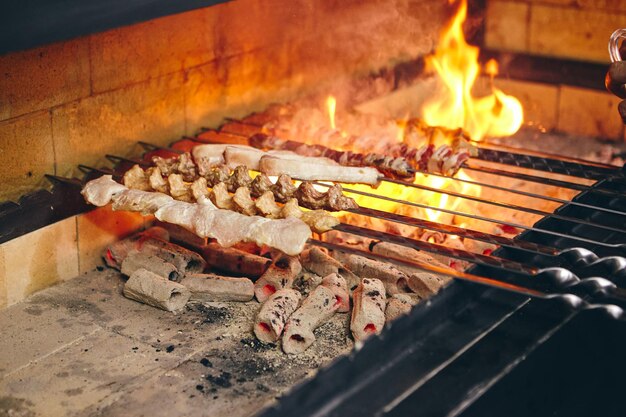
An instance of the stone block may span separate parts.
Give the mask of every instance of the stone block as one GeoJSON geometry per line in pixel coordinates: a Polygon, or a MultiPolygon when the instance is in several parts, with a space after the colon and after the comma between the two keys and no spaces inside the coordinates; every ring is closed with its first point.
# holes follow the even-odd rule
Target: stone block
{"type": "Polygon", "coordinates": [[[2,333],[0,340],[0,381],[5,376],[37,360],[100,329],[92,320],[77,320],[75,316],[77,311],[88,309],[92,307],[75,299],[71,308],[60,308],[59,304],[42,291],[27,300],[0,311],[0,326],[2,333]]]}
{"type": "Polygon", "coordinates": [[[612,32],[617,28],[626,27],[626,15],[608,11],[588,9],[566,8],[547,5],[533,4],[530,11],[529,36],[529,51],[537,54],[581,60],[587,60],[605,64],[608,62],[607,42],[612,32]]]}
{"type": "Polygon", "coordinates": [[[178,73],[154,79],[122,89],[100,94],[53,110],[52,123],[57,159],[57,175],[66,176],[78,174],[77,165],[82,164],[94,166],[108,165],[105,155],[109,153],[124,156],[135,156],[140,150],[137,141],[143,140],[157,144],[165,145],[184,134],[184,103],[182,84],[182,74],[178,73]]]}
{"type": "Polygon", "coordinates": [[[76,415],[93,404],[111,401],[134,385],[143,383],[150,375],[163,367],[175,367],[179,359],[164,351],[156,352],[154,348],[129,338],[103,330],[96,330],[83,338],[56,351],[41,360],[35,360],[29,365],[3,378],[0,382],[0,390],[5,396],[17,399],[28,399],[27,409],[34,415],[59,416],[76,415]]]}
{"type": "Polygon", "coordinates": [[[4,277],[6,288],[6,304],[11,305],[23,300],[29,295],[37,291],[59,282],[78,276],[78,257],[76,233],[76,220],[74,216],[6,242],[0,246],[0,251],[4,260],[4,268],[0,272],[4,277]]]}
{"type": "Polygon", "coordinates": [[[225,87],[217,72],[217,60],[213,62],[188,70],[184,84],[185,102],[186,135],[194,135],[202,127],[210,127],[215,128],[221,123],[225,115],[224,108],[226,98],[224,93],[225,87]]]}
{"type": "Polygon", "coordinates": [[[89,78],[89,45],[86,37],[65,42],[61,42],[24,51],[11,53],[0,56],[0,121],[66,103],[89,95],[90,91],[89,78]]]}
{"type": "Polygon", "coordinates": [[[527,25],[528,21],[529,5],[524,3],[507,1],[488,1],[485,20],[485,46],[492,49],[514,51],[523,51],[527,50],[528,29],[527,25]]]}
{"type": "Polygon", "coordinates": [[[0,168],[0,178],[3,184],[0,191],[0,201],[12,200],[16,201],[21,196],[35,189],[49,185],[48,181],[44,179],[44,174],[55,174],[54,148],[52,139],[51,118],[49,112],[42,111],[0,123],[0,152],[3,156],[0,168]]]}
{"type": "Polygon", "coordinates": [[[169,16],[130,26],[112,30],[91,36],[92,81],[94,93],[116,89],[208,62],[214,58],[214,47],[213,30],[217,13],[209,8],[169,16]]]}
{"type": "Polygon", "coordinates": [[[562,86],[559,100],[557,129],[563,132],[615,140],[621,140],[624,128],[622,121],[617,112],[617,107],[620,99],[608,93],[574,87],[562,86]]]}

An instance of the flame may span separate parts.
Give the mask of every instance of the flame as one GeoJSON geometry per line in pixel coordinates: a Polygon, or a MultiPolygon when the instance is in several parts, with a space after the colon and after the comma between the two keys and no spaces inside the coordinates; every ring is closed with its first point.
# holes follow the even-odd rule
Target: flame
{"type": "MultiPolygon", "coordinates": [[[[478,63],[479,48],[469,45],[464,38],[462,26],[467,14],[467,0],[461,0],[458,11],[442,35],[438,46],[434,54],[426,58],[427,65],[437,73],[446,88],[444,94],[436,96],[424,106],[423,117],[427,124],[434,126],[444,126],[450,128],[463,128],[473,140],[481,140],[487,136],[495,137],[511,135],[519,129],[523,121],[523,110],[520,102],[514,97],[507,95],[492,85],[492,94],[478,98],[473,97],[471,90],[480,72],[480,67],[478,63]]],[[[497,74],[498,69],[496,61],[489,61],[484,72],[492,77],[497,74]]]]}
{"type": "Polygon", "coordinates": [[[331,128],[334,130],[336,129],[335,118],[336,104],[336,100],[334,96],[330,95],[329,95],[326,100],[326,104],[328,113],[329,120],[331,128]]]}

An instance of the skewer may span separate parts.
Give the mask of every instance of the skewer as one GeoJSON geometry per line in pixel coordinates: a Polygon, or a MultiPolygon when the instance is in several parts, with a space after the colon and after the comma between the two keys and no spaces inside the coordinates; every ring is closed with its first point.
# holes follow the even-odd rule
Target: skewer
{"type": "MultiPolygon", "coordinates": [[[[539,254],[551,256],[557,256],[561,250],[529,242],[512,240],[504,237],[433,222],[362,207],[357,210],[349,210],[353,213],[372,217],[376,217],[413,226],[455,235],[462,237],[539,254]]],[[[430,206],[407,202],[373,194],[344,188],[344,191],[355,193],[374,198],[394,201],[401,204],[409,204],[423,208],[436,209],[430,206]]],[[[114,161],[122,161],[132,163],[142,163],[142,161],[131,159],[113,155],[107,155],[107,158],[114,161]]],[[[524,230],[531,230],[539,232],[545,232],[541,229],[537,229],[513,223],[503,223],[504,224],[524,230]]],[[[577,237],[562,234],[557,232],[545,231],[547,233],[563,237],[567,237],[575,239],[577,237]]],[[[442,209],[442,211],[448,211],[452,214],[463,216],[465,214],[450,210],[442,209]]],[[[498,223],[500,222],[487,218],[482,218],[481,220],[498,223]]],[[[330,187],[328,184],[315,182],[316,185],[330,187]]],[[[590,241],[590,243],[598,244],[601,242],[590,241]]],[[[468,215],[468,217],[479,217],[472,215],[468,215]]],[[[143,166],[150,166],[144,162],[143,166]]]]}
{"type": "Polygon", "coordinates": [[[468,195],[449,190],[440,190],[430,187],[422,185],[408,183],[398,180],[387,178],[382,181],[408,186],[409,187],[442,194],[490,205],[524,212],[541,216],[545,216],[550,215],[556,219],[573,223],[581,224],[592,227],[618,233],[626,233],[625,229],[618,228],[601,224],[586,220],[565,216],[523,206],[491,200],[485,198],[468,195]]]}
{"type": "Polygon", "coordinates": [[[544,292],[508,283],[498,280],[484,277],[424,263],[416,260],[407,260],[379,254],[315,239],[309,239],[309,243],[324,248],[362,256],[372,259],[387,262],[398,264],[405,266],[416,267],[427,271],[462,280],[518,293],[526,296],[543,298],[549,295],[544,292]]]}
{"type": "MultiPolygon", "coordinates": [[[[445,194],[456,197],[470,200],[499,207],[521,211],[541,216],[546,216],[552,213],[540,210],[507,203],[500,202],[479,197],[471,196],[448,190],[439,190],[429,187],[400,180],[389,178],[384,178],[382,181],[403,185],[414,188],[445,194]]],[[[552,215],[556,219],[573,223],[586,225],[592,227],[618,233],[626,233],[626,230],[613,227],[587,220],[560,215],[552,215]]]]}
{"type": "MultiPolygon", "coordinates": [[[[525,225],[513,222],[495,219],[478,215],[466,213],[454,210],[444,208],[436,207],[404,200],[396,199],[392,197],[383,196],[343,187],[343,191],[348,193],[355,194],[410,206],[437,211],[449,214],[481,221],[513,227],[542,234],[546,234],[562,238],[570,239],[589,244],[616,250],[620,253],[626,253],[626,244],[612,244],[601,242],[586,238],[554,231],[525,225]]],[[[315,182],[316,185],[328,187],[330,186],[323,183],[315,182]]]]}
{"type": "MultiPolygon", "coordinates": [[[[481,216],[467,214],[457,211],[434,207],[417,203],[394,199],[390,197],[375,195],[377,194],[363,192],[355,190],[344,188],[344,191],[357,194],[402,204],[406,204],[422,208],[435,210],[478,220],[515,227],[524,230],[528,230],[576,240],[582,242],[599,245],[613,249],[621,250],[623,248],[619,245],[613,245],[595,241],[589,239],[548,230],[530,227],[515,223],[495,220],[481,216]]],[[[132,163],[139,163],[145,166],[150,166],[147,163],[122,157],[107,154],[107,158],[114,160],[115,159],[132,163]]],[[[168,151],[173,151],[173,149],[150,144],[142,141],[142,146],[151,149],[157,148],[168,151]]],[[[551,215],[556,218],[565,216],[554,215],[547,212],[540,212],[542,216],[551,215]]],[[[327,184],[315,182],[318,185],[328,187],[327,184]]],[[[429,191],[440,192],[427,186],[429,191]]],[[[464,197],[463,193],[457,195],[464,197]]],[[[399,181],[400,184],[405,185],[403,182],[399,181]]],[[[580,219],[573,218],[575,221],[580,219]]]]}
{"type": "MultiPolygon", "coordinates": [[[[459,167],[470,170],[525,180],[537,183],[582,191],[590,189],[590,187],[583,184],[548,178],[515,172],[508,171],[485,167],[480,167],[474,164],[469,164],[466,162],[459,167]]],[[[248,139],[249,136],[240,132],[237,132],[225,130],[221,130],[218,132],[248,139]]],[[[620,194],[610,190],[605,190],[596,188],[592,191],[610,195],[620,195],[620,194]]],[[[201,140],[196,139],[192,139],[199,143],[208,143],[201,140]]],[[[503,161],[502,157],[499,164],[510,165],[503,161]]],[[[422,172],[424,171],[412,170],[408,172],[422,172]]],[[[474,158],[474,161],[481,161],[481,159],[474,158]]],[[[530,169],[534,169],[528,166],[522,168],[530,169]]],[[[489,162],[497,162],[499,161],[486,161],[489,162]]],[[[241,122],[238,123],[246,125],[241,122]]],[[[252,126],[256,125],[248,125],[252,126]]],[[[450,178],[454,177],[446,177],[450,178]]]]}
{"type": "Polygon", "coordinates": [[[566,161],[603,168],[615,170],[619,170],[619,167],[612,165],[589,160],[580,158],[534,150],[520,148],[492,142],[479,142],[470,140],[471,143],[477,146],[490,149],[499,149],[519,153],[523,153],[534,156],[555,159],[559,159],[566,161]]]}
{"type": "Polygon", "coordinates": [[[539,194],[525,191],[508,188],[487,183],[464,179],[456,177],[451,177],[441,174],[428,172],[420,170],[411,170],[411,172],[435,176],[482,187],[489,188],[533,198],[549,201],[562,204],[569,204],[580,207],[591,209],[593,210],[606,212],[618,215],[626,216],[626,212],[619,211],[578,202],[539,194]]]}
{"type": "MultiPolygon", "coordinates": [[[[572,158],[566,158],[556,155],[543,154],[539,152],[535,156],[531,152],[519,153],[511,151],[502,151],[489,148],[490,147],[482,144],[477,145],[478,153],[477,159],[509,165],[572,176],[582,178],[598,180],[613,175],[621,175],[621,171],[618,167],[610,166],[603,166],[583,160],[571,161],[572,158]]],[[[256,124],[232,120],[230,125],[222,126],[220,132],[244,136],[242,133],[230,130],[227,128],[237,124],[246,126],[255,127],[259,129],[263,127],[256,124]]]]}

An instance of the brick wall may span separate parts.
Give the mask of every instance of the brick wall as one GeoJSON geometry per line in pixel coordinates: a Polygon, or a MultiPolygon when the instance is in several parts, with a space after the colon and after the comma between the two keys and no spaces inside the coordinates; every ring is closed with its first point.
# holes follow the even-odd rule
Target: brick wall
{"type": "MultiPolygon", "coordinates": [[[[485,20],[485,46],[494,50],[519,52],[607,65],[609,61],[607,47],[610,34],[618,28],[626,28],[626,2],[607,0],[487,0],[485,20]]],[[[625,140],[624,128],[616,110],[619,99],[606,92],[573,86],[503,80],[498,80],[497,84],[507,92],[520,97],[525,109],[526,121],[546,128],[571,134],[592,136],[615,140],[625,140]]],[[[601,86],[603,80],[597,80],[601,86]]]]}
{"type": "Polygon", "coordinates": [[[613,30],[626,27],[626,2],[618,0],[487,0],[485,44],[490,48],[526,52],[543,55],[602,63],[607,63],[609,59],[607,49],[608,40],[613,30]]]}
{"type": "Polygon", "coordinates": [[[183,135],[195,133],[200,126],[215,126],[226,116],[239,116],[264,107],[270,102],[291,99],[340,76],[367,71],[422,55],[432,49],[449,7],[446,0],[321,1],[305,0],[242,0],[215,6],[26,51],[0,56],[0,151],[2,155],[0,201],[16,198],[35,188],[46,185],[43,175],[49,173],[65,176],[76,174],[76,164],[98,165],[107,163],[102,157],[107,153],[127,155],[137,151],[135,141],[144,140],[164,144],[183,135]]]}

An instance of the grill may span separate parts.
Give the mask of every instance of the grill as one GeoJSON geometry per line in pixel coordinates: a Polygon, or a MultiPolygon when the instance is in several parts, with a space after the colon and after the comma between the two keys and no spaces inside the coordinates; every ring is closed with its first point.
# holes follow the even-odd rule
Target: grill
{"type": "MultiPolygon", "coordinates": [[[[622,256],[626,248],[626,182],[621,169],[609,165],[500,145],[478,145],[478,154],[461,166],[469,171],[564,188],[579,193],[570,200],[499,186],[494,182],[455,178],[451,180],[559,204],[554,213],[516,205],[500,199],[490,199],[386,178],[382,181],[442,193],[471,201],[544,217],[532,226],[429,205],[344,187],[346,193],[462,216],[522,230],[515,239],[362,206],[351,213],[499,246],[492,254],[481,254],[428,241],[424,241],[343,222],[335,230],[343,234],[392,243],[473,264],[463,273],[440,268],[419,261],[380,255],[344,244],[315,238],[309,244],[448,275],[457,279],[429,301],[418,305],[409,316],[399,319],[379,337],[320,372],[314,379],[300,386],[262,415],[407,415],[418,408],[424,415],[475,415],[496,410],[510,414],[575,415],[598,411],[584,408],[593,403],[607,416],[616,412],[614,403],[599,404],[587,400],[597,394],[606,397],[617,388],[617,370],[626,370],[626,365],[616,348],[625,337],[624,324],[626,261],[622,256]],[[540,367],[543,381],[532,384],[526,378],[536,378],[540,367]],[[557,346],[568,346],[564,355],[557,346]]],[[[88,180],[107,173],[119,179],[134,163],[149,167],[152,156],[174,156],[202,143],[246,143],[249,136],[260,131],[262,126],[232,119],[218,131],[207,130],[195,137],[188,137],[163,147],[140,141],[145,153],[138,160],[107,154],[114,168],[81,167],[88,180]]],[[[48,176],[56,185],[53,194],[73,195],[82,184],[81,180],[48,176]]]]}

